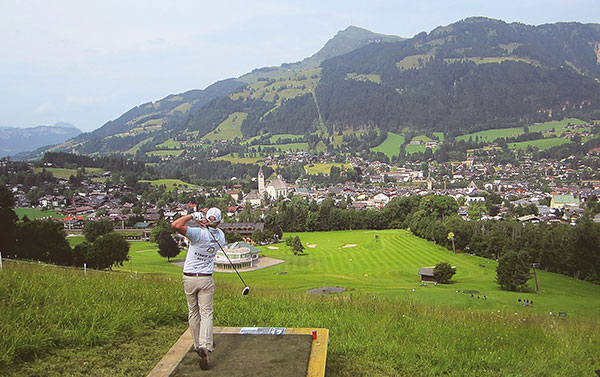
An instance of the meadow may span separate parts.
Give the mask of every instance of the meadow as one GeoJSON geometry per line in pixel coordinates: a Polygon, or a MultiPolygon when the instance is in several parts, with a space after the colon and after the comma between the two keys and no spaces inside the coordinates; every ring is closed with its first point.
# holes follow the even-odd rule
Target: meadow
{"type": "Polygon", "coordinates": [[[372,148],[371,147],[371,151],[376,152],[381,152],[385,154],[390,158],[395,155],[399,155],[400,147],[404,142],[404,136],[399,134],[391,133],[393,132],[388,132],[388,135],[385,141],[376,147],[372,148]]]}
{"type": "MultiPolygon", "coordinates": [[[[457,310],[418,303],[409,296],[394,301],[359,292],[346,296],[312,296],[297,292],[253,286],[249,296],[241,296],[239,286],[222,282],[219,274],[215,296],[214,326],[324,327],[330,330],[326,373],[328,377],[393,376],[585,376],[598,368],[597,356],[600,352],[600,343],[595,335],[600,329],[597,320],[560,320],[553,317],[524,314],[515,315],[511,312],[457,310]]],[[[0,352],[0,375],[23,376],[145,376],[187,327],[187,310],[179,276],[88,271],[8,261],[0,273],[0,352]]]]}
{"type": "MultiPolygon", "coordinates": [[[[464,310],[483,312],[490,310],[530,315],[535,313],[546,315],[550,312],[567,312],[569,317],[600,319],[600,286],[576,280],[563,275],[538,270],[540,291],[536,293],[533,278],[529,283],[530,288],[525,292],[512,292],[501,290],[495,282],[497,265],[495,261],[467,254],[454,254],[449,250],[417,237],[404,230],[362,230],[352,231],[297,233],[284,236],[299,236],[305,247],[304,255],[295,256],[284,243],[269,245],[280,249],[271,249],[261,245],[262,255],[287,261],[281,264],[264,269],[244,273],[244,278],[250,286],[266,289],[276,288],[299,293],[315,288],[334,286],[347,288],[342,297],[358,293],[394,300],[410,299],[422,304],[464,310]],[[433,266],[440,262],[449,262],[458,269],[450,284],[422,286],[418,273],[421,267],[433,266]],[[534,300],[534,307],[523,307],[517,303],[518,298],[534,300]],[[455,291],[480,291],[474,297],[455,291]]],[[[164,273],[179,277],[181,269],[158,255],[156,245],[144,242],[131,242],[131,262],[118,269],[142,273],[164,273]]],[[[240,284],[234,274],[217,274],[217,280],[231,284],[240,284]]],[[[184,250],[175,259],[185,259],[184,250]]]]}
{"type": "MultiPolygon", "coordinates": [[[[59,178],[69,179],[70,175],[77,176],[77,169],[58,168],[46,167],[43,168],[36,168],[33,170],[37,173],[42,172],[40,171],[45,170],[52,173],[54,177],[59,178]]],[[[87,174],[101,174],[105,171],[101,168],[91,168],[89,167],[84,169],[87,174]]]]}
{"type": "Polygon", "coordinates": [[[35,208],[15,208],[14,211],[21,220],[25,215],[31,220],[42,218],[54,217],[55,218],[62,218],[63,216],[61,212],[57,211],[46,210],[35,208]]]}
{"type": "Polygon", "coordinates": [[[303,166],[305,170],[308,174],[325,174],[329,175],[330,171],[333,166],[339,167],[342,171],[350,167],[350,164],[342,163],[317,163],[313,164],[309,164],[303,166]]]}
{"type": "MultiPolygon", "coordinates": [[[[515,128],[493,129],[467,134],[456,137],[456,140],[469,140],[470,138],[474,141],[476,140],[490,142],[498,138],[503,138],[516,137],[524,134],[524,127],[513,127],[515,128]]],[[[566,131],[565,126],[570,123],[575,124],[585,124],[588,122],[575,118],[567,118],[559,121],[552,121],[534,124],[528,126],[529,132],[537,132],[550,131],[555,130],[549,135],[559,136],[566,131]]],[[[574,132],[581,132],[582,128],[578,130],[574,132]]]]}
{"type": "Polygon", "coordinates": [[[513,143],[508,144],[510,149],[517,149],[526,150],[530,146],[538,148],[539,150],[543,150],[548,149],[552,147],[568,143],[570,143],[570,141],[566,139],[560,138],[546,138],[548,139],[543,139],[528,141],[513,143]]]}
{"type": "Polygon", "coordinates": [[[165,186],[167,191],[172,191],[176,189],[194,189],[198,188],[198,186],[188,183],[178,179],[160,179],[158,180],[151,180],[153,181],[145,180],[140,180],[140,182],[147,182],[154,186],[165,186]]]}

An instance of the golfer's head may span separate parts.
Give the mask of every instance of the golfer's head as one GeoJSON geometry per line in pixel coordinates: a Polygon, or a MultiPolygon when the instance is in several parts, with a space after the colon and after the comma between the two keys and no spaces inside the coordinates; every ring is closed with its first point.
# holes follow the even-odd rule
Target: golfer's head
{"type": "Polygon", "coordinates": [[[221,221],[222,217],[222,215],[220,209],[213,207],[208,210],[205,217],[208,222],[208,226],[214,227],[218,226],[221,221]]]}

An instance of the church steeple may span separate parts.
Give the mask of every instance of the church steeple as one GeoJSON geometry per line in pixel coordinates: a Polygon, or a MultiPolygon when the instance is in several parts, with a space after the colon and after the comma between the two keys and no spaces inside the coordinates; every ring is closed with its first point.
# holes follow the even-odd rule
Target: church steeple
{"type": "Polygon", "coordinates": [[[262,170],[262,166],[260,166],[258,173],[258,191],[262,198],[262,196],[265,190],[265,187],[264,174],[262,170]]]}

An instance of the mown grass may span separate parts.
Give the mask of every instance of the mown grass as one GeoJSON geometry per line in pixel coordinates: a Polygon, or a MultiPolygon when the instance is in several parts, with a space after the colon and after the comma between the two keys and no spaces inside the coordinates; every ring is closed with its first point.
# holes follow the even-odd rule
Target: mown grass
{"type": "Polygon", "coordinates": [[[371,151],[376,152],[381,152],[385,154],[390,158],[395,155],[399,155],[400,147],[404,142],[404,136],[399,134],[391,133],[393,132],[388,132],[388,135],[385,141],[376,147],[371,149],[371,151]]]}
{"type": "Polygon", "coordinates": [[[259,146],[262,150],[266,148],[273,148],[277,151],[308,151],[308,142],[300,142],[298,143],[279,144],[269,145],[257,145],[249,147],[249,150],[256,152],[259,146]]]}
{"type": "MultiPolygon", "coordinates": [[[[559,320],[547,317],[491,311],[486,313],[442,308],[416,303],[412,299],[390,300],[359,293],[346,296],[314,296],[272,289],[254,288],[249,296],[240,296],[239,286],[224,283],[217,277],[214,321],[216,326],[326,327],[330,329],[326,376],[351,376],[584,376],[599,368],[600,341],[595,335],[600,329],[597,320],[559,320]]],[[[0,277],[0,316],[0,374],[15,376],[42,375],[145,376],[187,327],[187,310],[179,278],[88,271],[86,278],[82,271],[40,265],[6,262],[0,277]]]]}
{"type": "Polygon", "coordinates": [[[304,165],[305,171],[309,174],[329,174],[332,166],[339,167],[342,171],[350,167],[350,164],[342,163],[316,163],[314,164],[310,164],[304,165]]]}
{"type": "Polygon", "coordinates": [[[140,182],[149,182],[153,186],[165,186],[167,191],[172,191],[176,189],[180,190],[183,189],[193,189],[198,188],[198,186],[188,183],[178,179],[161,179],[159,180],[151,180],[153,181],[145,180],[140,180],[140,182]]]}
{"type": "MultiPolygon", "coordinates": [[[[513,127],[515,128],[494,129],[467,134],[456,137],[456,140],[463,140],[467,141],[470,137],[474,142],[477,137],[479,141],[491,142],[498,138],[503,138],[516,137],[524,134],[524,127],[513,127]]],[[[528,126],[530,132],[538,132],[554,130],[554,131],[551,135],[559,136],[567,129],[563,128],[569,123],[576,124],[585,124],[588,123],[576,118],[567,118],[559,121],[552,121],[535,124],[528,126]]],[[[583,129],[573,130],[578,133],[583,131],[583,129]]]]}
{"type": "Polygon", "coordinates": [[[56,218],[62,218],[63,216],[61,212],[57,211],[46,210],[34,208],[15,208],[14,211],[21,220],[25,215],[31,220],[41,218],[53,217],[56,218]]]}
{"type": "Polygon", "coordinates": [[[510,143],[509,146],[510,149],[517,149],[526,150],[530,146],[535,147],[541,150],[550,149],[548,148],[572,142],[562,138],[546,138],[548,139],[543,139],[528,141],[514,143],[510,143]]]}
{"type": "Polygon", "coordinates": [[[215,158],[214,160],[220,160],[229,161],[233,163],[250,164],[256,164],[263,161],[265,157],[236,157],[237,154],[229,154],[227,155],[215,158]]]}
{"type": "Polygon", "coordinates": [[[241,131],[241,126],[243,122],[246,118],[248,114],[244,112],[235,112],[227,116],[229,117],[219,124],[216,129],[211,132],[203,137],[203,139],[212,141],[224,139],[233,139],[236,137],[240,138],[244,136],[241,131]]]}
{"type": "MultiPolygon", "coordinates": [[[[76,176],[77,174],[77,169],[56,168],[48,167],[42,168],[36,168],[33,170],[37,173],[42,172],[40,171],[45,170],[52,173],[54,177],[68,179],[71,175],[76,176]]],[[[86,173],[89,174],[93,173],[97,174],[101,174],[105,171],[101,168],[91,168],[87,167],[89,168],[85,168],[86,173]]]]}
{"type": "Polygon", "coordinates": [[[157,156],[161,157],[168,156],[177,156],[181,155],[184,151],[183,149],[176,150],[174,149],[172,150],[157,150],[148,152],[145,154],[152,156],[157,156]]]}
{"type": "MultiPolygon", "coordinates": [[[[522,293],[501,290],[495,282],[497,265],[495,261],[466,254],[455,254],[440,246],[414,236],[403,230],[360,230],[356,231],[296,233],[284,236],[299,236],[306,248],[304,255],[295,256],[284,243],[272,245],[280,249],[272,249],[262,246],[262,255],[286,261],[281,264],[251,272],[244,272],[244,278],[250,286],[268,289],[273,287],[301,293],[314,288],[336,286],[348,289],[343,295],[359,292],[368,293],[393,300],[411,299],[424,304],[463,310],[482,312],[496,310],[516,312],[520,315],[536,313],[546,315],[550,312],[566,311],[569,317],[600,319],[600,286],[576,280],[563,275],[538,271],[540,291],[535,294],[533,278],[529,283],[530,289],[522,293]],[[418,272],[421,267],[432,266],[443,261],[457,267],[457,272],[452,279],[452,284],[421,286],[418,272]],[[533,308],[519,305],[518,298],[533,300],[535,304],[533,308]],[[474,296],[455,292],[476,290],[480,292],[474,296]],[[347,244],[355,244],[355,247],[341,247],[347,244]]],[[[133,261],[120,268],[124,271],[157,273],[161,272],[175,276],[181,275],[181,268],[169,263],[156,252],[156,244],[136,241],[131,243],[130,256],[133,261]]],[[[236,274],[217,274],[219,280],[233,284],[238,283],[236,274]]],[[[174,259],[185,259],[185,250],[174,259]]]]}

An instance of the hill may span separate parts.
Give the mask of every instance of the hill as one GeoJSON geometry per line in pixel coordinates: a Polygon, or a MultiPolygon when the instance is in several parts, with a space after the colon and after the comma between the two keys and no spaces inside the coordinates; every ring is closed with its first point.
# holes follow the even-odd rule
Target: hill
{"type": "Polygon", "coordinates": [[[60,122],[52,126],[39,126],[26,128],[6,127],[0,127],[0,157],[9,155],[13,156],[26,151],[31,151],[43,146],[58,144],[81,134],[81,131],[72,124],[60,122]]]}
{"type": "MultiPolygon", "coordinates": [[[[585,375],[599,367],[595,358],[600,348],[593,335],[598,332],[598,319],[559,320],[554,317],[502,311],[474,311],[424,305],[408,296],[392,300],[355,291],[352,295],[314,296],[262,287],[252,290],[250,296],[240,297],[238,285],[231,285],[222,280],[224,274],[218,274],[215,298],[215,326],[325,327],[330,329],[326,376],[431,376],[438,375],[489,376],[522,374],[564,376],[585,375]]],[[[86,275],[80,270],[25,263],[6,262],[0,277],[0,293],[3,299],[0,305],[0,373],[15,376],[48,375],[141,376],[146,375],[187,327],[187,310],[180,281],[160,274],[138,274],[88,271],[86,275]]]]}
{"type": "Polygon", "coordinates": [[[442,131],[449,137],[490,129],[516,127],[570,117],[587,120],[600,119],[600,24],[561,23],[533,26],[479,17],[474,17],[419,34],[409,39],[381,35],[354,27],[341,31],[317,53],[301,62],[257,69],[241,77],[220,82],[202,91],[191,91],[139,106],[91,133],[82,135],[58,147],[88,154],[120,152],[137,154],[158,150],[157,146],[170,140],[190,151],[221,139],[248,138],[265,133],[302,135],[334,133],[346,130],[383,130],[399,134],[408,129],[424,132],[442,131]]]}

